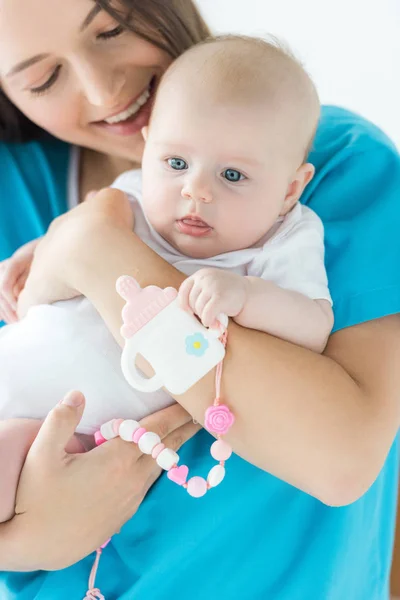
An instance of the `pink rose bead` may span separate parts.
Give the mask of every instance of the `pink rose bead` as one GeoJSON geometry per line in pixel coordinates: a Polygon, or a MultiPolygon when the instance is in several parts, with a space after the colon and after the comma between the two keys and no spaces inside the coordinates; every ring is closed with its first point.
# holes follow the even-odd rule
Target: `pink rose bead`
{"type": "Polygon", "coordinates": [[[195,476],[190,479],[187,483],[187,492],[193,497],[198,498],[203,496],[206,494],[208,486],[207,485],[207,481],[201,477],[195,476]]]}
{"type": "Polygon", "coordinates": [[[216,440],[212,445],[210,451],[213,458],[218,461],[224,461],[230,458],[232,453],[232,449],[229,444],[228,444],[223,440],[216,440]]]}
{"type": "Polygon", "coordinates": [[[221,435],[225,435],[230,428],[234,422],[235,418],[233,414],[225,404],[221,404],[216,406],[211,406],[206,410],[205,417],[205,426],[208,431],[221,435]]]}
{"type": "Polygon", "coordinates": [[[142,435],[147,431],[146,429],[142,427],[135,431],[133,435],[132,440],[134,443],[138,443],[139,440],[142,435]]]}

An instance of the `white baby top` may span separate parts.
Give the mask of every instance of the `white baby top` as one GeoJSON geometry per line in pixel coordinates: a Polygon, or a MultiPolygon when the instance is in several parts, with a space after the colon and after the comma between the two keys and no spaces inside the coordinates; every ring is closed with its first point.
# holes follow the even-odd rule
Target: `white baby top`
{"type": "MultiPolygon", "coordinates": [[[[86,395],[86,409],[78,429],[79,433],[94,433],[102,423],[114,417],[139,419],[170,404],[172,399],[162,390],[147,394],[132,389],[124,379],[120,366],[121,350],[109,332],[95,309],[87,299],[81,297],[73,300],[34,307],[22,321],[0,329],[0,419],[19,417],[43,418],[66,392],[72,389],[80,389],[86,395]]],[[[122,174],[113,185],[130,195],[135,215],[135,231],[152,249],[187,276],[204,267],[215,267],[269,279],[286,288],[296,290],[310,297],[330,300],[324,263],[323,229],[319,218],[309,209],[299,205],[283,219],[253,248],[227,253],[208,259],[193,259],[181,254],[155,232],[146,219],[141,207],[141,171],[137,170],[122,174]]]]}
{"type": "Polygon", "coordinates": [[[279,219],[273,228],[253,247],[221,254],[210,258],[200,259],[191,258],[182,254],[157,233],[146,219],[141,206],[142,201],[141,184],[141,169],[126,172],[119,176],[112,186],[122,190],[130,197],[135,215],[135,231],[142,240],[164,259],[186,275],[190,275],[203,267],[213,267],[233,271],[239,274],[258,277],[275,282],[280,287],[298,292],[313,299],[325,299],[331,302],[324,262],[324,232],[322,222],[313,210],[298,203],[288,215],[279,219]]]}

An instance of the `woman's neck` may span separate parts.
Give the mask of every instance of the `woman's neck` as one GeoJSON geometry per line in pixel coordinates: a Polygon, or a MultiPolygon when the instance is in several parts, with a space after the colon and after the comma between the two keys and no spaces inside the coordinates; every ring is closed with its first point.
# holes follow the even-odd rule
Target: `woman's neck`
{"type": "Polygon", "coordinates": [[[123,172],[133,168],[137,168],[141,166],[125,159],[103,154],[86,148],[81,151],[79,174],[80,173],[79,179],[80,201],[82,201],[90,191],[99,189],[110,186],[117,177],[123,172]]]}

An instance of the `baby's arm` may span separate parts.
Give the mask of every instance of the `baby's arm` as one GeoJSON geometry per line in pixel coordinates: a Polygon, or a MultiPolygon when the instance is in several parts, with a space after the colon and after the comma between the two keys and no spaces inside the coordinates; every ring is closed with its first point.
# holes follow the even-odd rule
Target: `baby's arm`
{"type": "Polygon", "coordinates": [[[210,327],[221,312],[231,317],[239,324],[245,327],[262,331],[317,352],[323,352],[333,324],[333,314],[329,300],[313,300],[300,293],[281,288],[276,284],[258,277],[244,276],[214,268],[208,268],[200,270],[182,283],[179,292],[181,306],[194,312],[206,327],[210,327]]]}
{"type": "Polygon", "coordinates": [[[247,285],[246,300],[240,313],[233,318],[238,324],[248,328],[260,330],[319,353],[324,350],[333,325],[333,312],[329,300],[313,300],[298,292],[283,289],[273,282],[256,277],[245,277],[247,285]]]}

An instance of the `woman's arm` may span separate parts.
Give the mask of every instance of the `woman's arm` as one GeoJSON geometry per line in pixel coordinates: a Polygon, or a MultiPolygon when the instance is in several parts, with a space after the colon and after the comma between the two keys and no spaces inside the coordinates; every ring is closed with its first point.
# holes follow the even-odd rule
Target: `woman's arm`
{"type": "MultiPolygon", "coordinates": [[[[263,469],[331,505],[341,505],[354,501],[366,491],[379,473],[398,428],[400,420],[400,403],[398,397],[400,386],[400,317],[393,316],[342,330],[331,337],[324,355],[319,355],[263,333],[245,329],[232,322],[229,327],[229,339],[223,374],[223,396],[236,415],[236,420],[227,437],[236,453],[263,469]]],[[[115,282],[121,274],[134,276],[143,287],[150,284],[179,287],[185,277],[147,247],[120,219],[126,201],[122,193],[105,191],[81,208],[80,219],[71,220],[71,214],[63,217],[50,229],[50,246],[42,242],[23,296],[22,311],[30,304],[49,299],[49,292],[41,288],[44,275],[53,280],[57,290],[53,299],[60,298],[60,291],[75,289],[87,296],[94,304],[117,340],[122,344],[120,333],[122,300],[115,291],[115,282]],[[59,260],[63,260],[62,285],[57,286],[59,260]]],[[[212,403],[214,396],[214,373],[210,373],[176,400],[198,421],[202,423],[205,409],[212,403]]]]}

